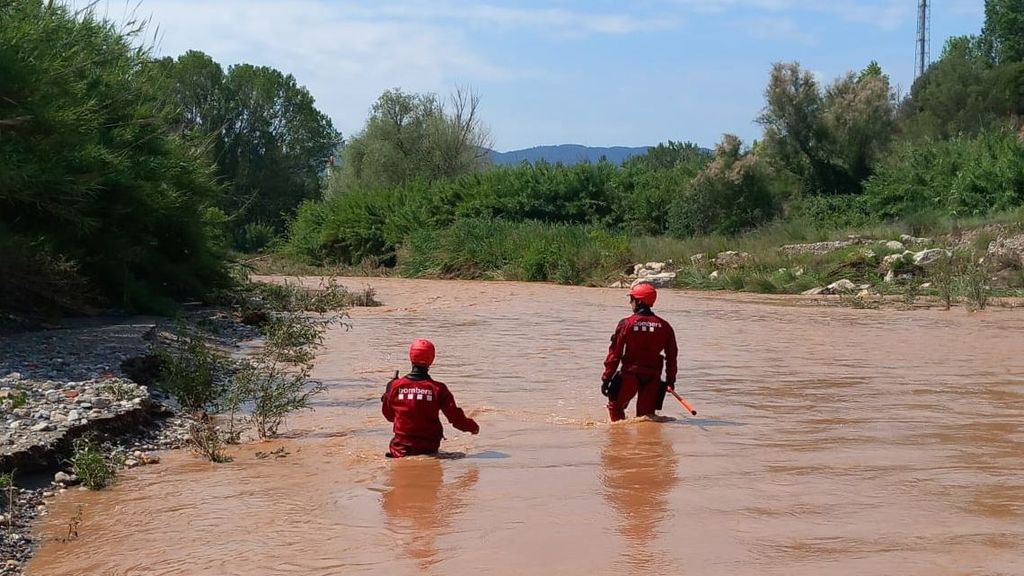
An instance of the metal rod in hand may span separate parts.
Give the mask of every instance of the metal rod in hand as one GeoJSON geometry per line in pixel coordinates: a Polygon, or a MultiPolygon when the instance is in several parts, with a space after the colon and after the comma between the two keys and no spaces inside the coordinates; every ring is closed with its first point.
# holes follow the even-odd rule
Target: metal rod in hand
{"type": "Polygon", "coordinates": [[[697,411],[682,397],[672,389],[670,387],[669,391],[679,402],[683,407],[686,410],[692,415],[697,415],[697,411]]]}

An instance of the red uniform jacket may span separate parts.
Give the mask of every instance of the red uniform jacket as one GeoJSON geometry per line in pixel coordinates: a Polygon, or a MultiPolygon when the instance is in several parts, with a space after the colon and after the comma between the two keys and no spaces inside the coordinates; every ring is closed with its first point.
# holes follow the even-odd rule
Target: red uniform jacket
{"type": "Polygon", "coordinates": [[[677,375],[677,360],[678,350],[674,331],[670,324],[647,309],[643,309],[631,316],[620,321],[611,339],[611,343],[604,365],[603,381],[610,380],[621,362],[623,372],[628,372],[641,376],[660,378],[664,362],[666,382],[674,383],[677,375]]]}
{"type": "Polygon", "coordinates": [[[462,409],[458,407],[453,396],[444,383],[435,381],[424,371],[415,370],[411,373],[390,382],[382,398],[382,413],[389,422],[393,422],[394,438],[391,445],[397,444],[408,449],[409,453],[431,453],[437,451],[443,438],[443,430],[439,415],[441,411],[455,428],[467,432],[479,432],[479,427],[475,421],[465,415],[462,409]]]}

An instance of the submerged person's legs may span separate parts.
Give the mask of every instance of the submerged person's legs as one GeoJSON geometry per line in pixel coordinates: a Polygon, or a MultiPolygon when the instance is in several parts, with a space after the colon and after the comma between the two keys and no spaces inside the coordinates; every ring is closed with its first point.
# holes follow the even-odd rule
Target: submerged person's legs
{"type": "Polygon", "coordinates": [[[437,455],[438,449],[420,448],[403,443],[396,438],[393,438],[389,445],[389,450],[386,456],[392,458],[399,458],[407,456],[426,455],[437,455]]]}
{"type": "Polygon", "coordinates": [[[616,397],[609,400],[607,406],[609,413],[610,420],[613,422],[625,419],[625,411],[633,397],[637,394],[639,383],[635,375],[625,372],[621,373],[621,385],[618,393],[616,397]]]}

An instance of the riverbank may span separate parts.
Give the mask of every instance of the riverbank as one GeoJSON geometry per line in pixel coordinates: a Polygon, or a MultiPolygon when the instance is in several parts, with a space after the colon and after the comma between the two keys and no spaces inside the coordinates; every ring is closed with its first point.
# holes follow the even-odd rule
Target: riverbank
{"type": "Polygon", "coordinates": [[[187,310],[179,319],[152,317],[108,317],[66,320],[62,327],[46,330],[10,333],[0,337],[0,473],[16,486],[0,495],[3,506],[1,525],[5,528],[0,538],[0,575],[19,574],[23,563],[30,558],[36,543],[31,531],[33,520],[47,514],[48,503],[57,495],[78,484],[68,463],[76,439],[89,437],[102,441],[105,454],[122,469],[159,463],[157,451],[180,448],[186,445],[188,421],[177,414],[174,399],[152,387],[152,353],[168,343],[180,325],[197,330],[213,345],[229,353],[239,354],[243,343],[258,336],[256,329],[242,324],[222,309],[187,310]]]}
{"type": "Polygon", "coordinates": [[[544,237],[514,224],[503,223],[488,230],[472,228],[478,243],[460,235],[457,241],[415,242],[400,250],[393,267],[383,267],[371,259],[358,266],[313,266],[282,252],[254,256],[247,261],[258,275],[327,275],[485,280],[548,281],[563,284],[624,287],[639,280],[677,289],[804,295],[842,296],[834,300],[853,307],[915,307],[923,303],[982,308],[994,301],[1024,297],[1024,224],[1017,213],[969,222],[939,221],[928,228],[928,236],[911,236],[900,223],[830,233],[810,230],[795,224],[782,223],[736,237],[711,236],[682,240],[665,237],[620,238],[604,233],[555,234],[544,237]]]}
{"type": "Polygon", "coordinates": [[[352,292],[328,278],[308,288],[286,283],[267,284],[240,279],[230,292],[219,295],[217,307],[184,306],[175,318],[125,316],[68,320],[60,328],[4,335],[0,352],[0,482],[11,485],[6,501],[0,500],[10,532],[1,538],[0,574],[17,574],[36,544],[29,529],[33,519],[47,514],[49,499],[80,482],[90,488],[105,488],[119,471],[162,462],[158,451],[188,447],[201,458],[220,463],[231,461],[223,446],[246,441],[245,428],[251,428],[263,439],[274,436],[287,415],[305,407],[320,385],[310,380],[304,362],[311,361],[323,330],[336,322],[344,323],[349,307],[378,305],[371,286],[352,292]],[[232,414],[222,422],[208,413],[222,410],[232,414]]]}

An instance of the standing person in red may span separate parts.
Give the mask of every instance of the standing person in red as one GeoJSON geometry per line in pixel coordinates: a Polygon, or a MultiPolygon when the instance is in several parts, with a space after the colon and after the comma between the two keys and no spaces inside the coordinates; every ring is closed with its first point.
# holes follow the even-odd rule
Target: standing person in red
{"type": "Polygon", "coordinates": [[[394,423],[393,430],[394,434],[387,456],[396,457],[437,453],[444,435],[438,412],[442,412],[455,428],[476,435],[480,427],[458,407],[452,394],[444,383],[433,380],[427,372],[435,359],[435,346],[428,340],[418,339],[412,343],[409,353],[412,369],[410,373],[389,382],[382,398],[382,413],[387,420],[394,423]]]}
{"type": "Polygon", "coordinates": [[[673,389],[677,374],[677,342],[671,325],[651,311],[658,295],[655,287],[648,283],[638,283],[629,292],[633,315],[621,320],[612,336],[608,354],[604,363],[605,368],[602,377],[602,391],[609,399],[607,406],[611,422],[625,419],[625,410],[633,397],[637,396],[636,413],[637,417],[653,415],[661,406],[666,388],[673,389]],[[665,371],[664,385],[661,377],[663,366],[665,371]],[[616,373],[621,362],[621,372],[616,373]]]}

